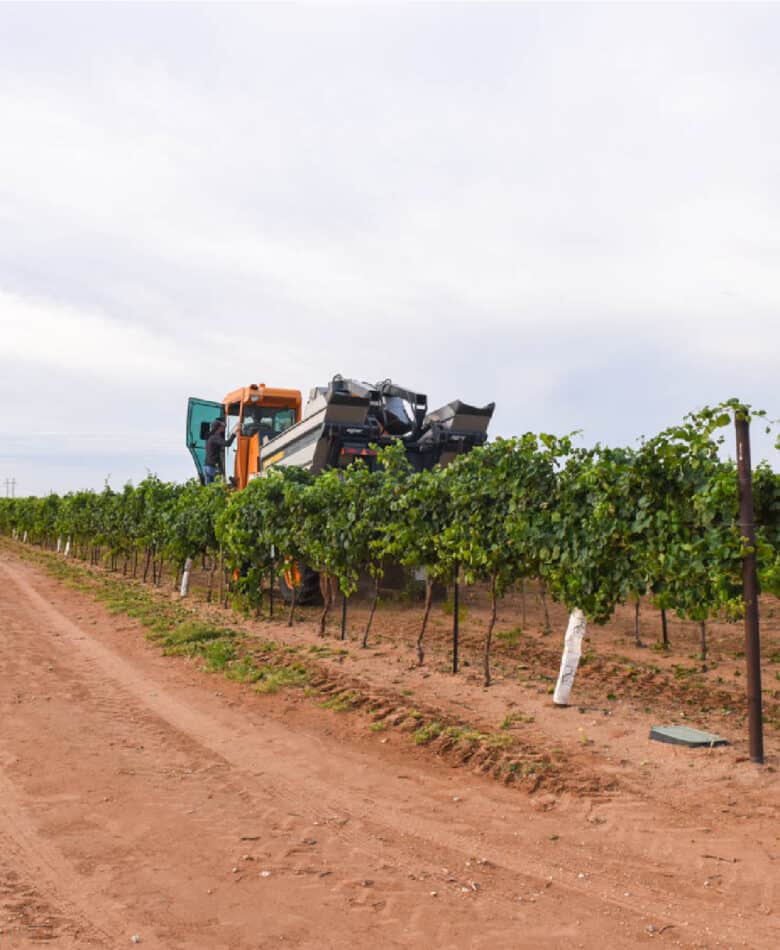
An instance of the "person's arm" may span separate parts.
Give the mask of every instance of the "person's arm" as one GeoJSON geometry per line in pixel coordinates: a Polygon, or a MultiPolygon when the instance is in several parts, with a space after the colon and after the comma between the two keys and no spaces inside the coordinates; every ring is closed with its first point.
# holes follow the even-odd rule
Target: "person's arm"
{"type": "Polygon", "coordinates": [[[224,451],[231,446],[236,436],[238,430],[237,429],[226,439],[224,435],[220,438],[221,446],[221,450],[219,453],[219,468],[222,474],[223,478],[226,478],[224,451]]]}
{"type": "Polygon", "coordinates": [[[233,442],[237,433],[237,430],[233,430],[235,431],[226,439],[223,435],[217,436],[215,440],[219,449],[223,450],[232,445],[233,442]]]}

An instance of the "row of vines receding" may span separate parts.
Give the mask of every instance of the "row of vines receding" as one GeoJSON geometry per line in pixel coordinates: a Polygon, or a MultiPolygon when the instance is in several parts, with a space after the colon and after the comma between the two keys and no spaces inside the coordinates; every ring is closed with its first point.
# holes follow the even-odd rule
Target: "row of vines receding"
{"type": "MultiPolygon", "coordinates": [[[[373,471],[361,463],[314,477],[299,469],[275,468],[240,492],[229,492],[223,484],[167,483],[154,476],[122,489],[0,500],[0,532],[161,585],[165,576],[178,587],[181,572],[197,559],[210,567],[208,596],[226,597],[228,590],[246,606],[260,610],[281,575],[294,590],[302,564],[319,573],[324,605],[319,623],[322,634],[337,590],[347,599],[357,590],[359,577],[369,575],[373,591],[363,642],[367,643],[384,571],[390,562],[425,577],[426,595],[417,648],[420,663],[424,660],[424,637],[433,586],[437,583],[485,584],[492,603],[485,635],[484,682],[490,683],[490,646],[499,601],[508,590],[533,578],[545,594],[570,609],[580,608],[593,623],[606,623],[617,605],[649,596],[658,608],[701,623],[715,617],[737,618],[741,611],[741,559],[745,548],[738,524],[737,478],[734,464],[721,458],[722,429],[732,418],[724,409],[699,412],[633,448],[580,447],[573,438],[532,434],[496,440],[461,457],[445,469],[412,472],[400,444],[383,450],[373,471]]],[[[759,574],[762,590],[780,595],[780,477],[764,462],[753,471],[759,574]]],[[[293,623],[295,597],[287,619],[293,623]]]]}

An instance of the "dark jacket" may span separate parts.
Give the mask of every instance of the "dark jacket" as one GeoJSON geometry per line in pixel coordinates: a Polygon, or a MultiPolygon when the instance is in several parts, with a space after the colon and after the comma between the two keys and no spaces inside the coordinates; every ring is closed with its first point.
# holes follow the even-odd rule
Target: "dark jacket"
{"type": "Polygon", "coordinates": [[[229,438],[225,439],[224,434],[225,430],[224,427],[219,427],[212,431],[209,435],[205,445],[205,465],[212,466],[223,472],[223,453],[224,449],[230,446],[234,440],[236,435],[236,430],[229,438]]]}

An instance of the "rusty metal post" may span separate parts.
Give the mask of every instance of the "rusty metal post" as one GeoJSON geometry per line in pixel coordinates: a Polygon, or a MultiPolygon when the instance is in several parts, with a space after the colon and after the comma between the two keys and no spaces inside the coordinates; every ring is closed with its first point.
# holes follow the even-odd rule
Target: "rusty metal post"
{"type": "Polygon", "coordinates": [[[453,578],[453,663],[452,672],[457,675],[459,668],[459,570],[459,564],[455,563],[453,578]]]}
{"type": "Polygon", "coordinates": [[[273,620],[274,612],[274,591],[276,582],[275,559],[275,546],[271,545],[270,551],[271,557],[269,575],[270,573],[269,586],[269,616],[271,620],[273,620]]]}
{"type": "Polygon", "coordinates": [[[743,558],[743,591],[745,610],[745,649],[746,663],[750,761],[758,763],[764,763],[761,685],[758,588],[755,549],[756,542],[754,520],[750,447],[749,422],[738,409],[735,414],[739,500],[740,508],[740,533],[750,548],[743,558]]]}

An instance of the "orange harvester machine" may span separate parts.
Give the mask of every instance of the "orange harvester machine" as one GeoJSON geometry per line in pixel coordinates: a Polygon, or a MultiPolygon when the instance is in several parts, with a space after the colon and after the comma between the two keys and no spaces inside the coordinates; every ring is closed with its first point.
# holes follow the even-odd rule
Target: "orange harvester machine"
{"type": "Polygon", "coordinates": [[[377,448],[401,440],[414,471],[449,464],[455,457],[485,442],[494,404],[479,407],[455,400],[429,413],[426,395],[397,385],[388,379],[374,384],[335,375],[327,386],[313,387],[304,408],[299,390],[273,389],[259,383],[230,392],[220,403],[190,397],[187,416],[187,443],[200,477],[204,481],[205,447],[213,420],[223,418],[227,436],[237,434],[226,454],[224,476],[238,489],[273,466],[296,466],[316,474],[330,467],[344,467],[360,456],[371,466],[377,448]]]}
{"type": "Polygon", "coordinates": [[[221,403],[190,397],[188,404],[186,441],[200,478],[204,482],[205,446],[213,421],[220,418],[226,422],[226,436],[236,432],[236,438],[227,452],[225,463],[225,476],[235,487],[244,488],[250,479],[259,475],[261,445],[266,444],[301,420],[302,396],[299,390],[271,388],[260,382],[228,392],[221,403]]]}

